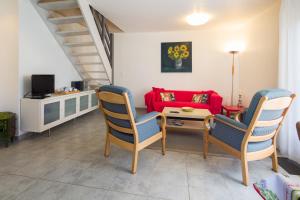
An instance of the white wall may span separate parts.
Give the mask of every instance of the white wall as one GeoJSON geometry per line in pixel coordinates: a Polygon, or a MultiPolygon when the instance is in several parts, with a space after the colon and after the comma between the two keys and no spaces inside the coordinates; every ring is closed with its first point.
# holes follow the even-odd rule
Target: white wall
{"type": "Polygon", "coordinates": [[[59,88],[70,85],[72,80],[81,80],[77,72],[74,68],[53,36],[48,29],[46,25],[29,0],[19,0],[20,14],[20,53],[19,61],[20,65],[20,71],[19,75],[20,85],[20,98],[27,92],[30,91],[30,78],[32,74],[55,74],[55,87],[59,88]]]}
{"type": "MultiPolygon", "coordinates": [[[[46,25],[29,0],[19,0],[19,17],[20,23],[19,30],[20,28],[19,39],[19,74],[18,81],[15,83],[19,84],[18,97],[18,107],[20,98],[22,98],[25,93],[30,92],[31,88],[31,80],[30,78],[32,74],[55,74],[55,88],[60,88],[66,86],[70,86],[72,80],[82,80],[74,68],[53,36],[48,29],[46,25]]],[[[23,135],[23,132],[18,133],[23,135]]]]}
{"type": "Polygon", "coordinates": [[[114,59],[115,75],[115,84],[127,87],[133,92],[137,107],[145,107],[143,95],[150,90],[152,86],[163,87],[170,89],[199,90],[205,90],[212,89],[217,91],[225,98],[225,102],[229,103],[231,87],[231,67],[232,57],[224,50],[230,41],[243,41],[246,45],[246,50],[239,55],[240,71],[239,86],[236,90],[243,95],[244,104],[248,104],[253,94],[258,90],[263,88],[276,87],[277,80],[278,40],[278,21],[279,3],[271,8],[238,26],[226,27],[197,31],[158,32],[154,33],[120,33],[115,35],[114,47],[115,51],[114,59]],[[192,41],[193,55],[193,73],[160,73],[161,60],[160,55],[160,48],[161,42],[174,42],[177,41],[192,41]]]}
{"type": "Polygon", "coordinates": [[[0,12],[0,67],[0,112],[5,111],[18,112],[18,30],[18,7],[17,0],[11,0],[7,1],[1,1],[0,12]]]}

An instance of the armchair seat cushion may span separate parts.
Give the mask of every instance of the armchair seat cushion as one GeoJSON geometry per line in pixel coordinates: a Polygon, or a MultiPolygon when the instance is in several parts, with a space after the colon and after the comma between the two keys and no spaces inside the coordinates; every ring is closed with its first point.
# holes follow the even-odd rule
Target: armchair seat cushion
{"type": "MultiPolygon", "coordinates": [[[[226,131],[224,128],[224,131],[211,131],[212,135],[216,138],[220,140],[230,146],[239,151],[241,151],[241,146],[243,139],[244,135],[245,134],[232,131],[226,131]]],[[[271,146],[272,144],[272,139],[262,142],[253,142],[248,143],[247,152],[253,152],[265,149],[271,146]]]]}
{"type": "MultiPolygon", "coordinates": [[[[139,116],[136,118],[136,122],[141,124],[139,124],[137,125],[137,129],[139,138],[139,142],[142,142],[147,139],[160,132],[160,126],[157,121],[157,118],[153,117],[160,113],[156,112],[152,112],[144,115],[139,116]],[[153,118],[150,120],[147,119],[153,118]],[[146,121],[144,120],[148,120],[149,121],[146,121]],[[143,121],[145,121],[144,124],[143,121]]],[[[111,129],[111,134],[120,139],[127,142],[134,143],[134,139],[133,135],[125,133],[123,133],[113,129],[111,129]]]]}
{"type": "MultiPolygon", "coordinates": [[[[218,121],[216,121],[210,132],[212,136],[225,143],[230,146],[239,151],[241,151],[241,148],[242,142],[244,138],[245,132],[239,130],[218,121]]],[[[262,150],[267,148],[272,145],[272,139],[262,142],[258,142],[248,143],[247,152],[252,152],[262,150]]],[[[243,129],[245,129],[248,127],[244,124],[243,124],[221,115],[216,115],[215,117],[226,122],[243,129]]]]}

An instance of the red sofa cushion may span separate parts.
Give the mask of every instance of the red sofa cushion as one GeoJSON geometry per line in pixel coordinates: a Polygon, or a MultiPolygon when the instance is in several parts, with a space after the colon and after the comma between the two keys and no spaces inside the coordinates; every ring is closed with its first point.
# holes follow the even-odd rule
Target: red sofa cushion
{"type": "MultiPolygon", "coordinates": [[[[208,94],[210,96],[213,91],[190,91],[172,90],[166,90],[163,88],[159,88],[153,87],[152,89],[155,94],[155,101],[157,101],[162,102],[160,93],[163,92],[170,92],[174,93],[175,99],[175,101],[190,102],[192,102],[192,98],[194,94],[208,94]]],[[[208,104],[209,102],[209,97],[208,99],[208,104]]]]}
{"type": "MultiPolygon", "coordinates": [[[[192,102],[193,95],[196,94],[208,94],[210,97],[211,92],[207,91],[171,91],[174,92],[175,98],[176,101],[185,102],[192,102]]],[[[208,102],[209,104],[209,100],[208,98],[208,102]]]]}
{"type": "Polygon", "coordinates": [[[152,91],[154,92],[155,96],[155,101],[162,102],[162,100],[160,94],[161,92],[165,92],[165,89],[164,88],[160,88],[152,87],[152,91]]]}

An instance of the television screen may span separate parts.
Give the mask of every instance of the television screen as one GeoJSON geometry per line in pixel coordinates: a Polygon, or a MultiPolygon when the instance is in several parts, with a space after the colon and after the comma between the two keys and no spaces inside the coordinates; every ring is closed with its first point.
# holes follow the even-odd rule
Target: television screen
{"type": "Polygon", "coordinates": [[[32,75],[31,80],[32,91],[32,95],[44,95],[52,93],[54,93],[55,87],[55,79],[54,75],[32,75]]]}

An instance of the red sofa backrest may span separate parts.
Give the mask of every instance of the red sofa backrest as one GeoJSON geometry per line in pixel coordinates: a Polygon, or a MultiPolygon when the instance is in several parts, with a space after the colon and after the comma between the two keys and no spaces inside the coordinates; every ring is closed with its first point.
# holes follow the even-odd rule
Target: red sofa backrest
{"type": "Polygon", "coordinates": [[[175,97],[175,101],[186,102],[191,102],[194,94],[207,94],[209,95],[208,100],[208,104],[210,100],[210,95],[215,92],[211,90],[207,91],[192,91],[174,90],[166,90],[162,88],[153,88],[153,90],[155,94],[155,101],[161,101],[160,93],[163,92],[173,92],[175,97]]]}

